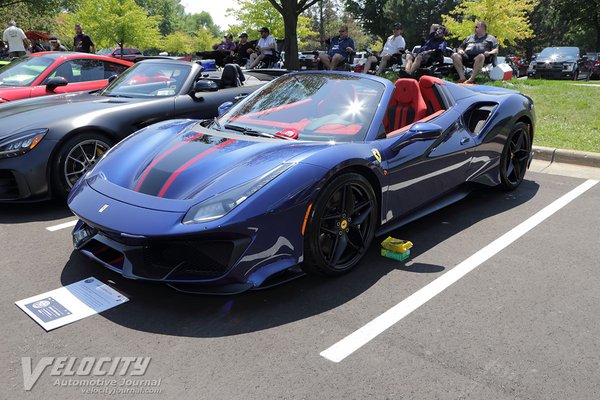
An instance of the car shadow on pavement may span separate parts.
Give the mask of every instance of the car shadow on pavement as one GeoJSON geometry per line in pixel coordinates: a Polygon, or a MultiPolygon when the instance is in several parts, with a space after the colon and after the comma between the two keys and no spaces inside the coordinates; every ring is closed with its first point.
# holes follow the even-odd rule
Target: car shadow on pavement
{"type": "MultiPolygon", "coordinates": [[[[102,313],[103,317],[130,329],[167,335],[190,337],[223,337],[264,330],[297,321],[335,309],[362,294],[391,272],[398,271],[423,274],[441,273],[455,265],[434,265],[409,261],[405,263],[384,258],[379,255],[379,242],[384,238],[376,238],[358,268],[345,275],[335,278],[308,275],[272,288],[233,295],[215,296],[182,294],[164,285],[126,279],[104,268],[77,252],[72,253],[62,272],[61,283],[65,285],[93,276],[110,285],[131,299],[128,303],[102,313]]],[[[486,190],[478,190],[459,202],[391,233],[418,243],[412,256],[424,253],[474,224],[527,202],[535,196],[539,187],[535,182],[525,181],[517,191],[509,193],[486,190]]]]}
{"type": "Polygon", "coordinates": [[[44,221],[50,221],[57,220],[73,216],[67,205],[65,200],[52,200],[41,202],[24,204],[4,203],[0,204],[0,223],[13,224],[33,222],[44,221]]]}

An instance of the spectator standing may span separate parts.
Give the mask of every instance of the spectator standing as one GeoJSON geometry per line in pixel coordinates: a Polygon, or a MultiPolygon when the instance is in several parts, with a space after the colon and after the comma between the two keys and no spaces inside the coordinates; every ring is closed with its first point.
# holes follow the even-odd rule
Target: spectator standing
{"type": "Polygon", "coordinates": [[[495,37],[487,33],[487,25],[485,21],[477,21],[475,27],[475,33],[466,38],[459,47],[458,51],[452,55],[453,64],[459,76],[459,83],[463,82],[474,83],[477,76],[485,64],[491,63],[493,58],[498,54],[498,42],[495,37]],[[464,66],[472,66],[473,70],[469,79],[465,80],[464,70],[464,66]]]}
{"type": "Polygon", "coordinates": [[[52,36],[49,41],[50,43],[50,51],[67,51],[67,50],[60,42],[56,37],[52,36]]]}
{"type": "Polygon", "coordinates": [[[379,62],[379,65],[376,71],[376,75],[380,75],[391,60],[393,64],[402,64],[402,55],[406,45],[405,40],[401,34],[402,32],[402,24],[398,22],[392,26],[393,34],[388,37],[381,52],[379,57],[373,56],[368,57],[364,69],[364,73],[368,73],[373,63],[379,62]]]}
{"type": "Polygon", "coordinates": [[[324,65],[326,69],[334,70],[348,59],[349,55],[355,51],[355,45],[353,39],[349,37],[348,29],[346,25],[339,28],[339,35],[331,39],[327,53],[320,53],[319,58],[324,65]]]}
{"type": "Polygon", "coordinates": [[[260,38],[255,48],[255,50],[250,56],[250,61],[251,63],[249,67],[251,69],[256,67],[261,61],[268,65],[275,61],[274,58],[274,52],[276,49],[276,41],[270,34],[268,27],[264,27],[259,30],[260,34],[260,38]]]}
{"type": "Polygon", "coordinates": [[[30,45],[29,41],[24,33],[21,29],[16,26],[16,22],[14,20],[10,20],[7,29],[4,30],[3,35],[3,41],[8,43],[8,53],[9,57],[18,57],[22,56],[26,54],[26,49],[30,49],[30,45]]]}
{"type": "Polygon", "coordinates": [[[76,35],[74,36],[73,47],[73,51],[87,53],[95,53],[95,45],[90,36],[83,32],[83,26],[80,24],[76,24],[75,29],[76,35]]]}
{"type": "Polygon", "coordinates": [[[447,45],[445,37],[448,33],[447,29],[443,26],[438,24],[432,24],[430,28],[430,32],[428,36],[428,40],[424,43],[416,53],[407,55],[407,61],[405,69],[406,72],[411,75],[420,67],[426,67],[431,65],[435,62],[443,63],[444,59],[444,52],[446,49],[447,45]]]}

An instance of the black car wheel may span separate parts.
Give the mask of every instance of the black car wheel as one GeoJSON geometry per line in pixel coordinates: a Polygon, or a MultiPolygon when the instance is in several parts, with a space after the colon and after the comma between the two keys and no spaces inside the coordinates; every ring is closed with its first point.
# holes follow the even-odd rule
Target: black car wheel
{"type": "Polygon", "coordinates": [[[54,191],[57,196],[65,198],[77,180],[93,167],[106,151],[112,147],[113,141],[103,135],[94,133],[88,133],[84,134],[77,134],[66,142],[61,148],[56,158],[53,171],[54,191]]]}
{"type": "Polygon", "coordinates": [[[531,152],[531,138],[529,132],[529,125],[519,121],[512,129],[508,137],[501,156],[500,163],[500,174],[501,182],[500,187],[506,190],[515,190],[522,182],[525,175],[531,152]]]}
{"type": "Polygon", "coordinates": [[[329,275],[338,275],[346,272],[353,268],[363,257],[373,238],[375,230],[377,217],[377,204],[375,195],[371,186],[365,177],[356,173],[348,173],[339,176],[326,186],[315,204],[308,222],[304,250],[305,257],[303,267],[308,272],[329,275]]]}

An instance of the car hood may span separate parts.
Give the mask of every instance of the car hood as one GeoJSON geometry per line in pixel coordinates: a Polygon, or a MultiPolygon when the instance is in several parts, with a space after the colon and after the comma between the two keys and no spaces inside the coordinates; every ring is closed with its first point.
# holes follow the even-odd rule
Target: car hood
{"type": "Polygon", "coordinates": [[[259,178],[275,170],[283,171],[288,167],[293,168],[312,152],[333,145],[322,142],[307,142],[262,138],[207,129],[190,120],[173,120],[153,125],[129,137],[115,147],[99,162],[86,179],[88,185],[105,195],[121,201],[153,209],[185,210],[191,204],[197,203],[237,186],[259,178]]]}
{"type": "Polygon", "coordinates": [[[561,63],[562,62],[572,63],[577,62],[577,58],[575,57],[562,55],[557,53],[558,54],[553,54],[546,56],[540,57],[542,56],[538,56],[535,61],[536,63],[555,62],[561,63]]]}
{"type": "Polygon", "coordinates": [[[0,134],[0,139],[11,135],[19,131],[37,128],[46,128],[71,116],[76,117],[89,112],[110,109],[124,104],[140,102],[145,99],[117,98],[100,96],[87,92],[82,93],[44,96],[4,103],[0,105],[0,124],[3,128],[0,134]]]}

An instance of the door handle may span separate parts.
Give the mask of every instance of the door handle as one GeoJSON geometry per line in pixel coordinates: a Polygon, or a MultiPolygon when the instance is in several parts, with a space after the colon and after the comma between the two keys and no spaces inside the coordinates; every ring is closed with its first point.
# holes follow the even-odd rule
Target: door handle
{"type": "Polygon", "coordinates": [[[462,139],[461,137],[460,144],[463,145],[464,145],[468,143],[469,141],[470,143],[471,138],[469,137],[463,137],[462,139]]]}
{"type": "Polygon", "coordinates": [[[234,100],[237,101],[238,101],[248,96],[250,94],[244,93],[242,94],[240,94],[234,97],[234,100]]]}

